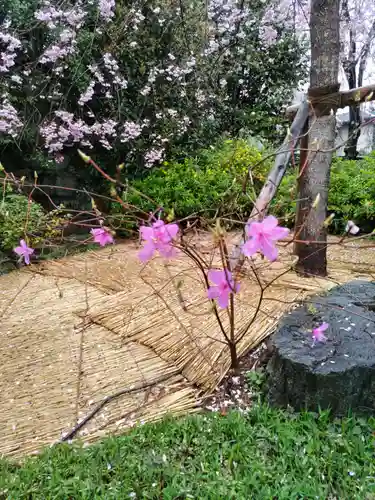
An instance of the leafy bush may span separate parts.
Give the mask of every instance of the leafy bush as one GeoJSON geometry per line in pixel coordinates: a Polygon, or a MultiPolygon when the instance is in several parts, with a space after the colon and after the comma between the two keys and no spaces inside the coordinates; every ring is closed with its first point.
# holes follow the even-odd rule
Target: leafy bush
{"type": "Polygon", "coordinates": [[[265,162],[260,163],[262,159],[262,155],[259,150],[244,140],[226,140],[215,148],[203,150],[196,158],[188,158],[183,162],[165,162],[161,168],[153,170],[146,178],[132,182],[132,186],[145,195],[155,201],[156,205],[130,190],[125,195],[124,200],[146,212],[153,211],[159,206],[169,213],[173,212],[174,216],[179,219],[196,214],[202,217],[210,219],[217,215],[230,217],[236,214],[236,218],[244,218],[250,213],[256,192],[263,182],[265,173],[269,168],[269,163],[265,162]],[[252,177],[252,189],[247,189],[247,194],[243,194],[243,183],[250,165],[255,166],[252,177]]]}
{"type": "Polygon", "coordinates": [[[18,245],[20,238],[23,238],[25,234],[25,228],[28,233],[37,233],[44,216],[44,212],[40,205],[34,202],[29,203],[26,196],[14,193],[10,187],[7,187],[5,194],[0,202],[0,248],[5,251],[11,251],[14,247],[18,245]]]}
{"type": "Polygon", "coordinates": [[[0,250],[7,252],[12,252],[13,248],[19,244],[20,239],[27,237],[32,247],[44,246],[46,241],[62,236],[62,224],[69,219],[69,214],[64,214],[58,209],[46,213],[40,205],[34,201],[29,201],[27,196],[15,193],[11,186],[7,185],[4,191],[0,204],[0,250]]]}
{"type": "Polygon", "coordinates": [[[343,222],[349,219],[354,221],[365,231],[372,231],[375,226],[375,156],[374,153],[359,161],[338,159],[333,163],[329,199],[329,210],[335,212],[336,229],[342,229],[343,222]]]}
{"type": "MultiPolygon", "coordinates": [[[[373,231],[375,224],[375,152],[359,161],[335,158],[332,165],[328,205],[328,211],[336,214],[330,227],[333,232],[342,232],[348,220],[353,220],[365,232],[373,231]]],[[[297,195],[296,188],[296,174],[292,171],[283,180],[272,208],[273,212],[291,226],[294,222],[297,195]]]]}
{"type": "MultiPolygon", "coordinates": [[[[244,219],[249,215],[256,197],[270,169],[273,159],[262,162],[262,154],[255,145],[244,140],[225,140],[216,147],[203,150],[196,158],[188,158],[181,162],[164,162],[162,168],[153,170],[147,177],[133,182],[132,186],[153,200],[155,204],[129,190],[123,200],[147,212],[154,211],[159,206],[179,219],[195,214],[209,219],[217,215],[244,219]],[[252,183],[248,184],[246,194],[243,193],[243,183],[250,165],[252,165],[252,183]]],[[[366,232],[374,230],[375,214],[375,153],[358,161],[335,158],[332,166],[328,210],[336,214],[330,229],[334,232],[342,232],[348,219],[353,220],[366,232]]],[[[289,227],[293,227],[296,210],[297,190],[296,173],[290,170],[283,180],[276,196],[272,203],[271,211],[289,227]]]]}

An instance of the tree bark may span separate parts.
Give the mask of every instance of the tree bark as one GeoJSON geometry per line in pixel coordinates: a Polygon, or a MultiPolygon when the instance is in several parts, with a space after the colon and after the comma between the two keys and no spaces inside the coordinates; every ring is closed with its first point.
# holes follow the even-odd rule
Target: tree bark
{"type": "MultiPolygon", "coordinates": [[[[343,0],[342,7],[343,16],[348,27],[349,31],[349,42],[348,53],[343,62],[343,68],[348,81],[350,91],[363,83],[357,83],[357,75],[356,68],[358,60],[357,59],[357,44],[355,39],[353,25],[350,14],[348,4],[348,0],[343,0]]],[[[354,105],[349,108],[348,140],[344,149],[346,158],[352,160],[356,159],[358,154],[357,147],[360,134],[361,118],[359,106],[354,105]]]]}
{"type": "MultiPolygon", "coordinates": [[[[295,252],[299,258],[296,270],[304,275],[312,275],[327,276],[326,241],[327,236],[324,224],[326,217],[331,162],[335,139],[335,111],[338,103],[320,105],[316,102],[313,106],[314,112],[311,116],[309,122],[309,135],[308,139],[309,149],[307,166],[300,175],[298,185],[299,190],[296,225],[295,230],[302,242],[295,244],[295,252]],[[316,207],[311,207],[319,194],[320,200],[316,207]]],[[[339,41],[339,0],[312,0],[310,15],[311,57],[310,82],[309,96],[323,96],[335,92],[339,89],[338,78],[340,45],[339,41]]]]}

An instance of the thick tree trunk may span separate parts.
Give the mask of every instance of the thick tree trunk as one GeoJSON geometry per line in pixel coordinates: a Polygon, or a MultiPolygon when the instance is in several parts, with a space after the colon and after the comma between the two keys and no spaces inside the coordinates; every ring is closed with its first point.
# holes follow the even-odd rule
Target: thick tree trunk
{"type": "MultiPolygon", "coordinates": [[[[357,74],[356,70],[357,62],[357,46],[354,29],[349,9],[348,0],[342,0],[342,11],[345,22],[349,31],[349,43],[347,56],[343,61],[343,68],[348,81],[348,85],[350,90],[351,90],[362,84],[357,83],[357,74]]],[[[347,159],[356,159],[357,155],[357,146],[360,133],[360,108],[356,104],[350,107],[349,114],[348,139],[344,151],[347,159]]]]}
{"type": "MultiPolygon", "coordinates": [[[[308,139],[309,149],[307,167],[300,173],[296,228],[296,233],[302,242],[295,244],[295,252],[299,258],[296,270],[306,275],[318,275],[323,276],[327,275],[326,252],[326,229],[323,224],[326,218],[330,172],[330,167],[335,139],[335,113],[338,103],[328,103],[323,105],[313,104],[314,112],[309,121],[309,135],[308,139]],[[320,199],[316,206],[312,206],[318,195],[320,199]]],[[[311,57],[310,84],[309,95],[314,96],[330,94],[338,90],[339,49],[339,0],[312,0],[310,19],[311,57]]]]}
{"type": "Polygon", "coordinates": [[[358,155],[358,142],[360,135],[361,131],[360,127],[361,127],[360,106],[350,107],[349,116],[348,139],[344,150],[346,159],[355,160],[358,155]]]}

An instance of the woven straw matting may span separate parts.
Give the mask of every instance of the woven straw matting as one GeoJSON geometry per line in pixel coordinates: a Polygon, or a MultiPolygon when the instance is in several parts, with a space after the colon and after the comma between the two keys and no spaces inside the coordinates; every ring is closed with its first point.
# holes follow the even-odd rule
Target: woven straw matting
{"type": "MultiPolygon", "coordinates": [[[[118,246],[25,268],[0,278],[0,427],[1,431],[0,454],[19,456],[31,453],[58,440],[105,397],[124,388],[143,385],[164,378],[158,385],[119,397],[106,405],[77,435],[89,442],[105,434],[120,432],[139,421],[149,421],[170,413],[174,415],[196,410],[199,397],[212,391],[228,370],[230,360],[215,319],[209,310],[201,278],[186,258],[180,257],[167,268],[157,259],[144,268],[138,262],[136,244],[131,242],[118,246]],[[179,300],[176,288],[181,292],[185,307],[184,311],[179,300]]],[[[359,252],[359,247],[353,244],[345,250],[330,248],[330,276],[326,279],[303,279],[290,272],[283,275],[266,292],[258,314],[239,346],[240,354],[257,345],[274,329],[279,318],[294,303],[312,294],[360,276],[369,279],[374,255],[373,249],[359,252]]],[[[236,323],[239,333],[252,320],[259,298],[259,285],[249,273],[241,282],[241,293],[237,296],[236,323]]],[[[261,260],[260,278],[265,284],[289,267],[292,259],[289,248],[282,252],[281,261],[270,265],[261,260]]],[[[228,324],[225,310],[221,315],[223,323],[228,324]]]]}

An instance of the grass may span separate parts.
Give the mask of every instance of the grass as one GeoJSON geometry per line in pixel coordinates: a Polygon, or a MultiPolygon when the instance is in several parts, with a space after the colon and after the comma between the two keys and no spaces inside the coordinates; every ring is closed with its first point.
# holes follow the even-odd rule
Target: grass
{"type": "Polygon", "coordinates": [[[234,412],[224,416],[216,414],[204,414],[139,426],[126,435],[107,438],[93,446],[61,445],[46,450],[39,456],[27,459],[21,466],[5,460],[0,461],[0,498],[15,499],[125,499],[129,498],[148,499],[268,499],[375,499],[374,420],[348,418],[332,422],[327,414],[295,414],[272,410],[264,406],[256,406],[246,415],[234,412]]]}

